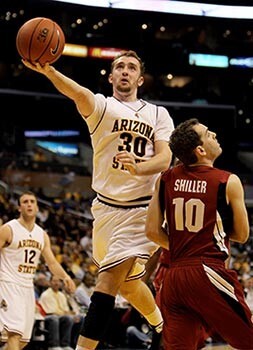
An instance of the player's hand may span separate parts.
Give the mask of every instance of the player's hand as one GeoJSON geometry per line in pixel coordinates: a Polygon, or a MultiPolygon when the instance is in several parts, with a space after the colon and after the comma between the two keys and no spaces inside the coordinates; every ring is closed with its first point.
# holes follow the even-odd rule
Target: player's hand
{"type": "Polygon", "coordinates": [[[29,68],[37,72],[42,74],[47,75],[47,74],[52,68],[49,63],[44,63],[46,64],[42,66],[40,63],[36,62],[33,63],[27,60],[23,59],[22,60],[23,64],[28,68],[29,68]]]}
{"type": "Polygon", "coordinates": [[[117,153],[116,156],[115,155],[117,161],[123,164],[126,169],[133,175],[137,175],[137,170],[138,170],[135,158],[133,154],[126,151],[124,151],[117,153]]]}
{"type": "Polygon", "coordinates": [[[75,292],[76,288],[76,286],[74,282],[71,278],[72,277],[68,276],[63,279],[63,280],[66,291],[70,293],[71,294],[75,292]]]}

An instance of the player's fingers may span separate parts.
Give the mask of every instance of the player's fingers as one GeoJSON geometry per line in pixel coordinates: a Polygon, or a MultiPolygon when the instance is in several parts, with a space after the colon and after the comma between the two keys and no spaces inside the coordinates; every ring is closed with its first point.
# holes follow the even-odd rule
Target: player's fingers
{"type": "Polygon", "coordinates": [[[120,154],[116,155],[116,158],[118,161],[127,162],[133,163],[135,161],[134,157],[131,154],[127,153],[123,153],[125,154],[120,154]]]}
{"type": "Polygon", "coordinates": [[[22,59],[23,64],[27,67],[33,70],[38,70],[36,65],[32,64],[30,61],[22,59]]]}

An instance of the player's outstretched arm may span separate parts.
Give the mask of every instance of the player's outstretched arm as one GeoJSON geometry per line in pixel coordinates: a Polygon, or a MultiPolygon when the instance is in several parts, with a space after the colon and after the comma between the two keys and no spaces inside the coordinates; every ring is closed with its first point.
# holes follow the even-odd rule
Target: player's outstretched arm
{"type": "Polygon", "coordinates": [[[83,117],[87,117],[93,112],[95,105],[95,101],[94,94],[88,89],[82,86],[73,80],[69,78],[60,72],[51,65],[47,63],[43,66],[38,63],[34,64],[26,60],[22,60],[23,64],[28,68],[41,74],[42,74],[48,78],[60,93],[61,93],[74,101],[76,105],[78,110],[83,117]]]}

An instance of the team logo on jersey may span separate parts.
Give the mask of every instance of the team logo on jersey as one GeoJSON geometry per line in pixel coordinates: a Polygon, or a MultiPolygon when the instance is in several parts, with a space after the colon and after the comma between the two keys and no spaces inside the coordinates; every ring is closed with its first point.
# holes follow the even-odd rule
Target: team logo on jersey
{"type": "Polygon", "coordinates": [[[119,119],[121,120],[115,120],[113,125],[112,132],[125,132],[129,131],[130,132],[134,132],[144,136],[145,137],[149,139],[153,142],[154,140],[154,128],[148,124],[139,121],[133,120],[123,119],[119,119]]]}
{"type": "Polygon", "coordinates": [[[3,299],[2,299],[0,304],[0,308],[4,310],[5,311],[7,311],[8,306],[6,301],[3,299]]]}

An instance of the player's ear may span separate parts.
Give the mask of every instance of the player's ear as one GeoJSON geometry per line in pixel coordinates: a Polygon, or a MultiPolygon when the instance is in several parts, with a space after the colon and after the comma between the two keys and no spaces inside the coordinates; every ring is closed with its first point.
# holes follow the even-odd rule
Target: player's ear
{"type": "Polygon", "coordinates": [[[109,84],[110,82],[112,85],[112,74],[110,73],[108,77],[109,84]]]}
{"type": "Polygon", "coordinates": [[[202,156],[206,155],[206,152],[204,147],[200,145],[196,147],[196,150],[198,154],[202,156]]]}
{"type": "Polygon", "coordinates": [[[139,87],[143,85],[144,81],[144,77],[142,76],[140,76],[138,80],[138,85],[139,87]]]}

